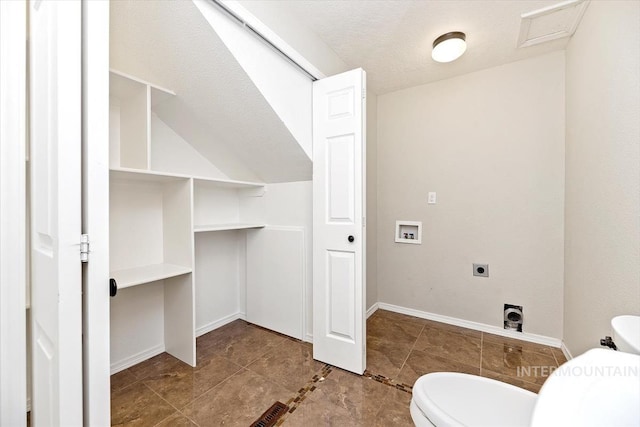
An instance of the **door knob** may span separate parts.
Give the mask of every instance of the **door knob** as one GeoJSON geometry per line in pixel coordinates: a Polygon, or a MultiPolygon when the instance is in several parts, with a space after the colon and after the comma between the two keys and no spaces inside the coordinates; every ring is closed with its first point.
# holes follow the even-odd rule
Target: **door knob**
{"type": "Polygon", "coordinates": [[[110,278],[110,295],[111,297],[115,297],[117,293],[117,283],[115,279],[114,278],[110,278]]]}
{"type": "Polygon", "coordinates": [[[348,241],[350,242],[354,242],[355,239],[353,235],[349,235],[348,237],[348,241]]]}

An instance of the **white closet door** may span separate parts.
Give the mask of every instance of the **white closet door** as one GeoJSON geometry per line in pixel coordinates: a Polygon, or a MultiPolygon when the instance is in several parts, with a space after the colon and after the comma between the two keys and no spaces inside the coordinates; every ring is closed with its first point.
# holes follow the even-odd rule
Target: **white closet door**
{"type": "Polygon", "coordinates": [[[313,358],[359,374],[364,373],[366,362],[366,344],[364,303],[365,299],[365,243],[364,222],[365,172],[364,163],[365,157],[365,74],[363,70],[358,69],[316,81],[313,85],[313,254],[314,261],[313,306],[313,358]]]}
{"type": "Polygon", "coordinates": [[[29,3],[30,23],[30,70],[31,200],[31,242],[33,387],[32,402],[32,424],[38,426],[79,426],[83,423],[81,266],[79,250],[81,227],[81,3],[74,1],[33,1],[29,3]]]}

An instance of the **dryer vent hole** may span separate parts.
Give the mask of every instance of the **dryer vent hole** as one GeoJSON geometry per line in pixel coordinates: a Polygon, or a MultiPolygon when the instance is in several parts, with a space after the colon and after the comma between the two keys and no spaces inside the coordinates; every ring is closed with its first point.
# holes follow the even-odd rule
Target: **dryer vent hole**
{"type": "Polygon", "coordinates": [[[514,305],[510,304],[504,304],[504,329],[513,331],[522,332],[523,322],[523,306],[514,305]]]}

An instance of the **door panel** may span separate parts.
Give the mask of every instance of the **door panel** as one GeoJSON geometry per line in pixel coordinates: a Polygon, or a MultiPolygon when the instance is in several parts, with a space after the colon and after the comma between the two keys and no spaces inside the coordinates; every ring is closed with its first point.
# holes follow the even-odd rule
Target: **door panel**
{"type": "Polygon", "coordinates": [[[44,2],[36,1],[29,4],[30,75],[29,79],[30,95],[31,211],[31,263],[32,293],[31,297],[33,344],[33,379],[32,424],[37,425],[82,425],[82,352],[81,265],[79,257],[79,241],[81,230],[80,182],[81,158],[81,2],[44,2]]]}
{"type": "Polygon", "coordinates": [[[349,252],[327,251],[328,267],[327,277],[328,281],[328,303],[327,307],[328,311],[327,316],[329,323],[327,330],[332,338],[343,339],[355,344],[356,335],[355,332],[355,297],[356,289],[355,276],[356,258],[354,252],[349,252]]]}
{"type": "Polygon", "coordinates": [[[349,224],[353,225],[355,221],[354,214],[355,210],[354,167],[354,136],[351,134],[326,139],[328,158],[326,163],[328,180],[326,191],[328,199],[327,214],[327,223],[336,223],[349,224]]]}
{"type": "Polygon", "coordinates": [[[364,318],[365,284],[365,237],[363,220],[365,197],[365,143],[364,130],[365,102],[364,95],[365,75],[364,70],[358,69],[314,82],[313,95],[314,112],[313,171],[313,199],[314,227],[313,231],[314,269],[313,297],[314,301],[314,358],[350,371],[362,374],[365,368],[366,339],[364,318]]]}

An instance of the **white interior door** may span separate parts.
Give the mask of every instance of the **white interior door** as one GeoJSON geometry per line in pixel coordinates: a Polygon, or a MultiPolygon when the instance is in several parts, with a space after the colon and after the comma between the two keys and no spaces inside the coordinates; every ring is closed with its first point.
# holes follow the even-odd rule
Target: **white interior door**
{"type": "Polygon", "coordinates": [[[0,426],[24,426],[26,422],[27,394],[26,376],[27,368],[25,300],[26,292],[26,179],[25,172],[26,136],[26,52],[27,22],[25,5],[21,2],[0,1],[0,426]]]}
{"type": "Polygon", "coordinates": [[[365,234],[364,230],[365,178],[365,73],[361,68],[313,82],[313,305],[313,351],[315,359],[360,374],[366,369],[365,297],[365,234]]]}
{"type": "Polygon", "coordinates": [[[29,6],[30,74],[29,81],[30,99],[31,211],[32,345],[33,357],[32,424],[36,426],[80,426],[83,422],[82,412],[83,398],[82,371],[82,320],[81,265],[79,251],[81,222],[81,3],[76,1],[30,1],[29,6]]]}

